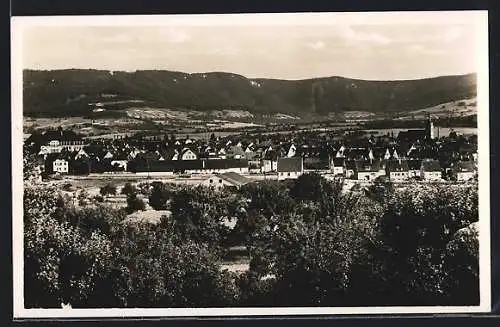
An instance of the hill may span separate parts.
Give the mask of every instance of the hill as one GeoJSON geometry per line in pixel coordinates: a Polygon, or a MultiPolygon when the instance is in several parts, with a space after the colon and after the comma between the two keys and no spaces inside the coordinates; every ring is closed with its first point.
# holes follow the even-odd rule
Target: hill
{"type": "Polygon", "coordinates": [[[181,72],[165,71],[112,72],[101,70],[90,70],[71,69],[47,71],[24,70],[23,75],[24,99],[24,114],[30,116],[69,116],[88,115],[94,111],[119,112],[131,107],[161,108],[175,110],[190,110],[206,112],[216,110],[241,110],[256,114],[273,114],[278,113],[302,116],[313,115],[323,115],[348,111],[363,111],[377,113],[408,111],[434,106],[442,103],[476,96],[476,74],[440,77],[416,80],[390,81],[372,81],[352,79],[341,77],[330,77],[301,80],[251,79],[236,74],[219,72],[190,74],[181,72]]]}

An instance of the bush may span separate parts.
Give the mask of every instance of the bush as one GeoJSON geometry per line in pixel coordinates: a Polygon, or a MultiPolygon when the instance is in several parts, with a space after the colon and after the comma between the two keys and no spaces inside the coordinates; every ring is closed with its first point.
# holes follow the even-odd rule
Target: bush
{"type": "Polygon", "coordinates": [[[94,196],[94,200],[97,202],[101,203],[105,201],[104,200],[103,196],[99,195],[95,195],[97,196],[94,196]]]}
{"type": "Polygon", "coordinates": [[[74,190],[73,187],[74,186],[70,183],[66,183],[62,186],[62,190],[67,191],[65,192],[70,192],[74,190]]]}
{"type": "Polygon", "coordinates": [[[136,211],[145,210],[145,205],[143,200],[139,198],[138,198],[136,194],[132,194],[127,196],[127,205],[126,210],[128,214],[132,213],[136,211]]]}
{"type": "Polygon", "coordinates": [[[121,191],[121,194],[129,196],[128,195],[138,194],[137,193],[137,188],[130,183],[128,181],[124,186],[121,191]]]}
{"type": "Polygon", "coordinates": [[[104,196],[109,195],[115,195],[116,193],[116,186],[115,186],[111,184],[106,184],[105,186],[101,187],[100,192],[100,194],[104,196]]]}
{"type": "Polygon", "coordinates": [[[166,210],[167,208],[167,203],[171,195],[171,192],[167,185],[166,185],[162,183],[153,183],[153,188],[149,197],[149,203],[152,208],[156,210],[166,210]]]}

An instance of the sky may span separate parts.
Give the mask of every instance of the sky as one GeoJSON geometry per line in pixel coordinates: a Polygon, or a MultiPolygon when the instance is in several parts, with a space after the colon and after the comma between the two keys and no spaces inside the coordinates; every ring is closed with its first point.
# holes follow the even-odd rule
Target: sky
{"type": "Polygon", "coordinates": [[[429,15],[414,15],[409,19],[403,19],[395,13],[383,19],[357,19],[371,16],[356,15],[356,19],[336,19],[340,15],[322,16],[317,19],[303,20],[304,14],[293,19],[246,19],[226,20],[222,17],[206,21],[202,19],[178,20],[136,20],[139,24],[124,20],[98,25],[89,20],[56,24],[28,24],[21,29],[23,69],[46,69],[87,68],[117,71],[130,71],[148,69],[172,70],[190,73],[220,71],[236,73],[251,78],[266,78],[299,79],[330,76],[341,76],[361,79],[382,80],[414,79],[446,75],[455,75],[476,72],[477,59],[483,49],[479,49],[476,41],[481,32],[475,19],[460,18],[452,19],[444,15],[429,19],[429,15]]]}

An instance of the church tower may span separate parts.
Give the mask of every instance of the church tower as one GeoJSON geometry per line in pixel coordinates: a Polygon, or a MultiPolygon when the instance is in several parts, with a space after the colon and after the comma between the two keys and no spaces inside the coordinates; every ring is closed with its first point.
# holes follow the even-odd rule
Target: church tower
{"type": "Polygon", "coordinates": [[[434,139],[434,125],[432,120],[430,116],[429,114],[426,122],[425,127],[426,138],[429,139],[434,139]]]}

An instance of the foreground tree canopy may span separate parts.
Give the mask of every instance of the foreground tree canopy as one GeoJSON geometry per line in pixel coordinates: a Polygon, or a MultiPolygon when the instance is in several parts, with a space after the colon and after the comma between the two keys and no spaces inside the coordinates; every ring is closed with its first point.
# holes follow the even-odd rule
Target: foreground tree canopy
{"type": "Polygon", "coordinates": [[[201,187],[172,188],[160,184],[154,185],[149,196],[150,204],[157,210],[170,210],[172,214],[157,224],[131,222],[126,219],[127,213],[143,207],[137,200],[135,187],[127,186],[128,208],[114,209],[101,203],[81,201],[86,204],[80,207],[56,189],[25,184],[24,196],[25,306],[31,308],[61,307],[61,303],[69,303],[74,307],[203,307],[226,306],[334,306],[407,305],[471,305],[479,303],[478,234],[475,224],[478,220],[477,185],[455,187],[417,184],[399,190],[383,180],[366,190],[343,192],[341,183],[327,181],[319,175],[307,174],[293,182],[266,181],[247,185],[238,190],[214,192],[201,187]],[[248,250],[250,270],[238,275],[221,268],[225,256],[233,245],[244,245],[248,250]]]}

